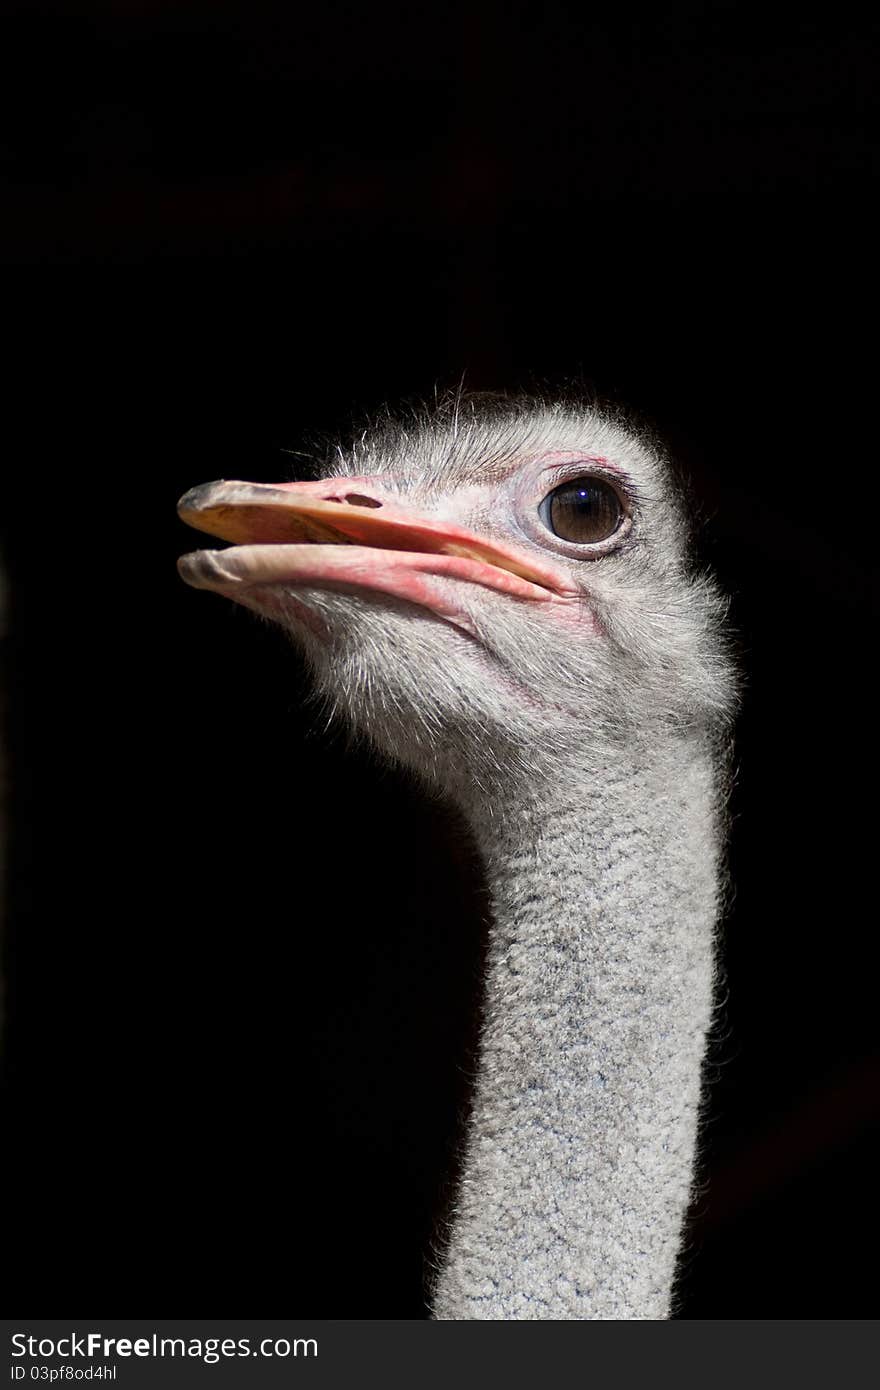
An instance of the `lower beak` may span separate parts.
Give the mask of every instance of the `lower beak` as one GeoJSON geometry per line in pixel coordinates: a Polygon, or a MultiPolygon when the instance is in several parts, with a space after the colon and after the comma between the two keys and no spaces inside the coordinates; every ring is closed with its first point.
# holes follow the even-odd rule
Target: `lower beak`
{"type": "Polygon", "coordinates": [[[438,616],[471,630],[449,587],[433,581],[447,577],[487,587],[521,600],[544,602],[569,597],[576,591],[567,576],[512,548],[444,522],[414,516],[395,503],[387,502],[372,479],[331,479],[320,482],[270,485],[221,481],[202,485],[185,494],[177,506],[181,519],[194,528],[234,543],[232,549],[195,551],[180,558],[177,568],[191,586],[218,591],[251,607],[258,607],[256,589],[268,585],[379,592],[425,606],[438,616]]]}

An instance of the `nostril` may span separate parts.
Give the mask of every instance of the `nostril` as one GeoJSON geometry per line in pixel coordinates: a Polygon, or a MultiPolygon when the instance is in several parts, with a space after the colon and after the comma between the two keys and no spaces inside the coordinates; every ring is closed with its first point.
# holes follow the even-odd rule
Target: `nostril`
{"type": "Polygon", "coordinates": [[[373,508],[379,508],[383,505],[380,501],[357,493],[350,493],[345,495],[344,501],[352,505],[363,506],[373,508]]]}

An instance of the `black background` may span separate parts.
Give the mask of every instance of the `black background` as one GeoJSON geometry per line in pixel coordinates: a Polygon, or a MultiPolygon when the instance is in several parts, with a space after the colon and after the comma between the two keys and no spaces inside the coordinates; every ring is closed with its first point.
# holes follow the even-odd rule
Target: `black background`
{"type": "Polygon", "coordinates": [[[281,635],[178,581],[174,559],[192,544],[173,508],[185,488],[213,477],[289,478],[319,432],[346,432],[363,411],[445,384],[509,388],[582,379],[652,416],[695,481],[706,557],[732,595],[748,684],[739,729],[732,864],[737,896],[725,930],[726,995],[703,1143],[708,1187],[695,1206],[680,1293],[683,1318],[867,1317],[876,1300],[861,1254],[876,1238],[877,1107],[875,845],[875,220],[876,23],[855,9],[671,3],[641,16],[616,6],[460,5],[307,8],[235,1],[45,4],[8,5],[0,26],[6,384],[3,543],[10,583],[5,692],[9,752],[3,1262],[18,1308],[420,1318],[427,1245],[449,1170],[479,971],[480,881],[451,823],[399,778],[315,731],[299,661],[281,635]]]}

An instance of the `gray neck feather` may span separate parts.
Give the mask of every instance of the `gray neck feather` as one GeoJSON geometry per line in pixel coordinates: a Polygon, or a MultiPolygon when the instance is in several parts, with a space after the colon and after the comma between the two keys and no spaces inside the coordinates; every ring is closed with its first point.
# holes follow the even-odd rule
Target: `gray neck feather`
{"type": "Polygon", "coordinates": [[[660,1319],[669,1316],[677,1254],[692,1181],[704,1046],[712,1010],[713,929],[718,909],[718,828],[714,760],[702,740],[682,736],[637,761],[571,774],[539,798],[521,798],[496,815],[472,804],[467,811],[485,863],[493,904],[478,1072],[460,1186],[434,1291],[433,1316],[439,1319],[660,1319]]]}

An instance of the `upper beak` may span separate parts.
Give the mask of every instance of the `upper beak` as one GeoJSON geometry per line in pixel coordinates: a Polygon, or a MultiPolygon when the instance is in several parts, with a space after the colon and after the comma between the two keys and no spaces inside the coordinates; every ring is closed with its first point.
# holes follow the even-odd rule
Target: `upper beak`
{"type": "Polygon", "coordinates": [[[184,580],[195,587],[213,589],[256,607],[255,587],[276,584],[352,590],[372,589],[427,606],[438,615],[470,629],[447,586],[432,584],[432,576],[446,576],[493,588],[517,598],[544,601],[573,596],[576,590],[567,576],[511,546],[482,537],[447,522],[417,516],[384,497],[374,478],[331,479],[315,483],[265,484],[222,481],[201,485],[185,494],[177,505],[181,519],[195,528],[234,543],[234,549],[195,552],[182,556],[177,565],[184,580]]]}

